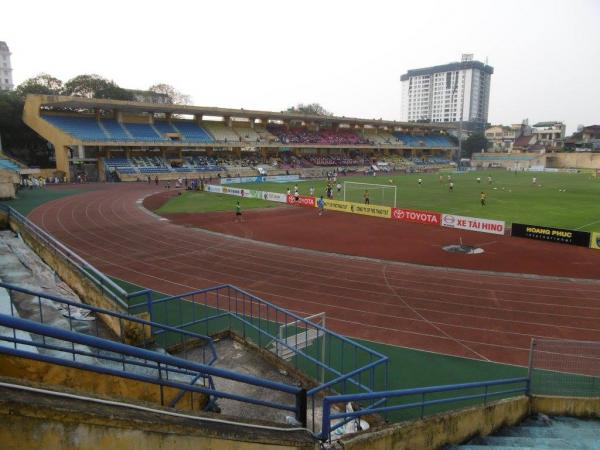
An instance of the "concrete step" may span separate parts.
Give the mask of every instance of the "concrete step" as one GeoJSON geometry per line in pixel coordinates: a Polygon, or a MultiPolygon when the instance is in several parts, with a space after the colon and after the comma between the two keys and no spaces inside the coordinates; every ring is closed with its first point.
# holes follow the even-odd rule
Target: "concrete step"
{"type": "Polygon", "coordinates": [[[600,436],[600,420],[586,420],[569,417],[555,417],[551,418],[552,422],[552,426],[558,428],[565,428],[573,430],[580,430],[585,429],[594,430],[598,431],[600,436]]]}
{"type": "Polygon", "coordinates": [[[589,429],[600,430],[600,420],[594,419],[585,419],[570,417],[549,417],[545,416],[541,417],[539,416],[534,418],[530,418],[521,423],[521,426],[538,427],[554,427],[562,429],[589,429]]]}
{"type": "MultiPolygon", "coordinates": [[[[533,447],[514,447],[500,446],[478,445],[473,445],[470,444],[466,445],[462,445],[454,448],[460,450],[539,450],[539,448],[533,447]]],[[[552,449],[555,450],[564,450],[562,449],[552,449]]],[[[569,449],[564,449],[567,450],[569,449]]]]}
{"type": "Polygon", "coordinates": [[[520,437],[543,438],[569,438],[571,435],[579,441],[583,439],[591,439],[595,438],[600,440],[600,434],[598,430],[581,428],[577,430],[554,427],[530,426],[521,426],[523,427],[509,428],[499,430],[496,434],[496,436],[509,436],[520,437]]]}
{"type": "Polygon", "coordinates": [[[483,438],[481,438],[482,444],[489,446],[514,447],[531,447],[540,449],[562,449],[585,450],[590,450],[594,448],[589,445],[594,443],[595,440],[588,439],[581,441],[577,439],[561,438],[538,438],[511,436],[490,436],[483,438]]]}

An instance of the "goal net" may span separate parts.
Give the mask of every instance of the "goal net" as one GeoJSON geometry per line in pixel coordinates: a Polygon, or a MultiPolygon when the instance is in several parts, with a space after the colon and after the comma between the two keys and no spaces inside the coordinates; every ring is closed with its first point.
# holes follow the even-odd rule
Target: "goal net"
{"type": "Polygon", "coordinates": [[[393,185],[374,184],[370,183],[345,181],[343,187],[343,200],[346,201],[360,203],[364,203],[366,194],[367,192],[370,204],[383,206],[396,207],[397,186],[393,185]]]}

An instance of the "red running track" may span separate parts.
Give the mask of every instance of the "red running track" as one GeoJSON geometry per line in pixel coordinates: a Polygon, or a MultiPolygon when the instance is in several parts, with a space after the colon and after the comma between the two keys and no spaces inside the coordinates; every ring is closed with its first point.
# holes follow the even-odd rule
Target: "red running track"
{"type": "MultiPolygon", "coordinates": [[[[418,265],[348,256],[271,244],[182,226],[158,218],[141,207],[140,198],[165,190],[143,184],[119,184],[115,185],[98,185],[97,189],[44,204],[30,214],[30,218],[108,275],[165,293],[174,294],[225,283],[233,284],[260,297],[303,315],[326,311],[329,328],[351,337],[444,354],[525,366],[531,337],[535,336],[597,341],[600,330],[600,301],[597,283],[591,281],[488,273],[418,265]]],[[[298,226],[307,228],[312,237],[336,235],[336,229],[327,223],[296,221],[298,226]]],[[[315,211],[297,208],[283,207],[284,215],[294,214],[298,219],[315,211]]],[[[253,238],[253,229],[249,222],[235,225],[238,234],[253,238]]],[[[372,219],[359,217],[356,233],[367,236],[366,228],[372,219]]],[[[556,248],[555,257],[568,254],[568,247],[555,244],[535,243],[556,248]]],[[[416,233],[427,226],[405,228],[405,233],[416,233]]],[[[293,237],[296,228],[287,230],[293,237]]]]}

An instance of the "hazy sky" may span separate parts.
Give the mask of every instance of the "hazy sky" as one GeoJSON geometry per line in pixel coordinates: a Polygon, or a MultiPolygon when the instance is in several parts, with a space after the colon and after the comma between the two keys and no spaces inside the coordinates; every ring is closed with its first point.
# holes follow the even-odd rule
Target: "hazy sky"
{"type": "Polygon", "coordinates": [[[404,1],[311,1],[233,1],[39,1],[20,0],[3,3],[0,21],[0,39],[7,42],[12,52],[14,84],[44,71],[64,80],[81,73],[98,73],[127,88],[146,88],[157,82],[167,82],[193,98],[193,104],[279,111],[299,102],[318,102],[337,115],[393,119],[400,118],[401,91],[399,78],[406,70],[457,61],[463,53],[474,53],[477,60],[487,61],[496,69],[492,78],[489,120],[493,123],[517,123],[527,117],[531,121],[564,120],[570,133],[579,124],[600,124],[600,0],[404,1]]]}

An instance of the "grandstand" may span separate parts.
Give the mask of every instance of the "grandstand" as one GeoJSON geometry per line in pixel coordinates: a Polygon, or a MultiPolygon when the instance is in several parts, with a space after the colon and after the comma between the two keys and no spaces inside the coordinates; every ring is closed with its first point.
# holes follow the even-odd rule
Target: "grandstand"
{"type": "Polygon", "coordinates": [[[21,168],[16,163],[9,159],[0,159],[0,169],[9,170],[7,171],[15,172],[19,172],[21,168]]]}
{"type": "Polygon", "coordinates": [[[351,167],[355,170],[372,170],[374,161],[387,157],[402,160],[402,164],[386,166],[405,170],[410,167],[445,165],[452,159],[455,143],[447,134],[452,125],[411,123],[383,120],[308,115],[300,113],[257,111],[194,106],[159,104],[75,97],[30,95],[27,99],[23,115],[25,123],[51,144],[55,150],[56,167],[72,178],[81,171],[96,174],[100,181],[108,179],[128,181],[152,175],[164,179],[179,178],[183,173],[187,177],[227,175],[259,175],[266,165],[271,173],[291,170],[297,173],[314,168],[351,167]]]}

